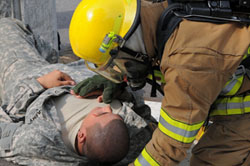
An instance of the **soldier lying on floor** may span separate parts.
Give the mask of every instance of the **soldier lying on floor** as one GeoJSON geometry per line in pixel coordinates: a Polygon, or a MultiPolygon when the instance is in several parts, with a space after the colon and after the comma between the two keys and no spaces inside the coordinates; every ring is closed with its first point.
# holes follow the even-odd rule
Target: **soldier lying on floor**
{"type": "MultiPolygon", "coordinates": [[[[148,126],[149,123],[155,121],[151,117],[146,120],[134,112],[131,107],[135,108],[136,104],[128,101],[115,100],[110,104],[105,104],[95,98],[89,99],[80,99],[70,94],[70,90],[74,84],[94,74],[85,68],[83,61],[79,61],[68,64],[50,64],[46,59],[54,59],[56,53],[50,46],[33,34],[31,30],[17,20],[4,18],[0,20],[0,97],[1,101],[0,114],[0,158],[22,165],[68,165],[97,165],[101,163],[117,163],[114,165],[126,165],[136,157],[151,137],[152,131],[148,126]]],[[[150,115],[150,110],[145,110],[147,117],[150,115]]],[[[132,94],[130,98],[135,99],[132,94]]]]}

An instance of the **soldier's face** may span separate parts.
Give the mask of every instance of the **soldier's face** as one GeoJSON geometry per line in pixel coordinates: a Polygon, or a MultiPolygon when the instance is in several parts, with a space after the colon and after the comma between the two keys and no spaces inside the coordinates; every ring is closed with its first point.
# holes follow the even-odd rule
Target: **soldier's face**
{"type": "Polygon", "coordinates": [[[94,125],[97,123],[98,123],[102,126],[100,127],[105,127],[109,122],[113,120],[118,119],[122,120],[122,119],[119,115],[113,114],[111,109],[110,106],[107,106],[103,107],[97,107],[92,110],[83,121],[81,128],[85,128],[85,129],[94,125]]]}
{"type": "Polygon", "coordinates": [[[110,106],[106,106],[104,107],[97,107],[92,110],[83,121],[81,126],[78,132],[77,137],[77,144],[78,150],[81,155],[83,155],[83,152],[81,147],[83,146],[86,140],[87,134],[88,136],[87,129],[97,124],[102,128],[103,128],[112,121],[115,120],[123,120],[119,115],[113,114],[111,109],[110,106]]]}

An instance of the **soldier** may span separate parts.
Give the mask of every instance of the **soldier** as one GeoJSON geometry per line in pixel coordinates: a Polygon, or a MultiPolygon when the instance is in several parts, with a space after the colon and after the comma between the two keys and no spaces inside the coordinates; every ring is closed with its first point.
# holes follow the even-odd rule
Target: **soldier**
{"type": "Polygon", "coordinates": [[[57,56],[56,52],[45,42],[33,34],[31,30],[20,21],[13,19],[2,18],[0,21],[0,47],[1,51],[0,55],[1,59],[0,64],[0,94],[1,98],[0,117],[0,157],[13,162],[23,165],[79,165],[83,164],[88,165],[95,165],[93,161],[101,163],[115,163],[125,158],[116,165],[128,164],[136,156],[151,137],[151,130],[147,127],[147,123],[130,108],[132,103],[126,102],[121,102],[117,100],[107,105],[95,99],[78,99],[70,94],[70,90],[73,85],[83,79],[93,75],[93,72],[77,72],[79,68],[83,69],[84,65],[80,61],[66,65],[62,64],[51,64],[42,57],[50,57],[57,56]],[[129,131],[129,135],[126,127],[124,123],[128,126],[129,131]],[[141,142],[140,138],[146,141],[141,142]]]}
{"type": "MultiPolygon", "coordinates": [[[[165,166],[176,165],[186,157],[186,150],[190,148],[198,132],[202,126],[207,124],[208,118],[212,117],[213,123],[207,130],[193,151],[193,156],[191,160],[191,165],[246,165],[250,163],[250,147],[249,138],[250,134],[249,89],[249,58],[250,31],[249,22],[250,0],[241,1],[235,0],[214,0],[210,1],[204,0],[173,0],[165,1],[159,0],[152,2],[144,0],[114,0],[98,1],[84,0],[77,7],[71,21],[70,28],[70,40],[74,53],[84,59],[88,68],[105,77],[119,87],[124,81],[134,90],[142,88],[149,77],[154,91],[157,87],[156,81],[164,82],[164,96],[162,102],[159,124],[150,141],[133,164],[137,166],[165,166]],[[162,72],[157,72],[157,68],[162,72]]],[[[75,94],[83,96],[87,93],[105,85],[107,80],[103,79],[103,83],[92,78],[89,86],[79,84],[74,89],[75,94]]],[[[111,102],[113,93],[109,91],[104,102],[111,102]]]]}

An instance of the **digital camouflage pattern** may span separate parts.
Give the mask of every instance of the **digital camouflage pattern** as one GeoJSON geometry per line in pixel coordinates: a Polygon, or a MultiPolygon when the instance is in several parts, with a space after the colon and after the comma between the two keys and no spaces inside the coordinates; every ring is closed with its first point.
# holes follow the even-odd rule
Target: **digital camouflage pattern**
{"type": "MultiPolygon", "coordinates": [[[[57,87],[45,90],[36,80],[36,78],[57,69],[70,75],[77,83],[94,74],[86,69],[82,60],[67,64],[52,64],[47,61],[55,62],[58,57],[56,52],[47,44],[32,33],[22,22],[12,19],[1,18],[0,21],[0,92],[1,99],[0,116],[0,157],[18,164],[25,165],[44,165],[48,166],[65,165],[84,165],[88,166],[93,165],[87,161],[87,159],[71,152],[64,144],[61,137],[61,128],[54,103],[51,98],[57,96],[68,93],[71,88],[70,86],[57,87]]],[[[151,131],[147,128],[147,123],[130,108],[134,104],[124,102],[122,111],[117,113],[123,117],[129,129],[131,140],[130,151],[126,158],[116,165],[126,165],[131,162],[137,157],[145,145],[151,139],[151,131]]]]}

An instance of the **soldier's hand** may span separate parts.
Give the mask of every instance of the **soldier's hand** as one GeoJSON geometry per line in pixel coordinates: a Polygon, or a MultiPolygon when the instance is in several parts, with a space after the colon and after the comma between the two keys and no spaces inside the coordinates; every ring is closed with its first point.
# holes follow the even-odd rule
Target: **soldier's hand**
{"type": "Polygon", "coordinates": [[[75,85],[75,81],[68,75],[67,74],[62,72],[58,70],[55,70],[38,78],[37,79],[37,80],[43,87],[47,89],[49,88],[58,87],[56,86],[71,85],[75,85]]]}
{"type": "Polygon", "coordinates": [[[79,83],[72,89],[71,94],[75,95],[79,97],[79,96],[83,98],[89,97],[92,95],[102,95],[102,99],[104,103],[111,103],[112,101],[116,96],[117,92],[121,91],[123,88],[121,84],[116,84],[100,75],[95,75],[92,77],[88,78],[84,80],[79,83]]]}

